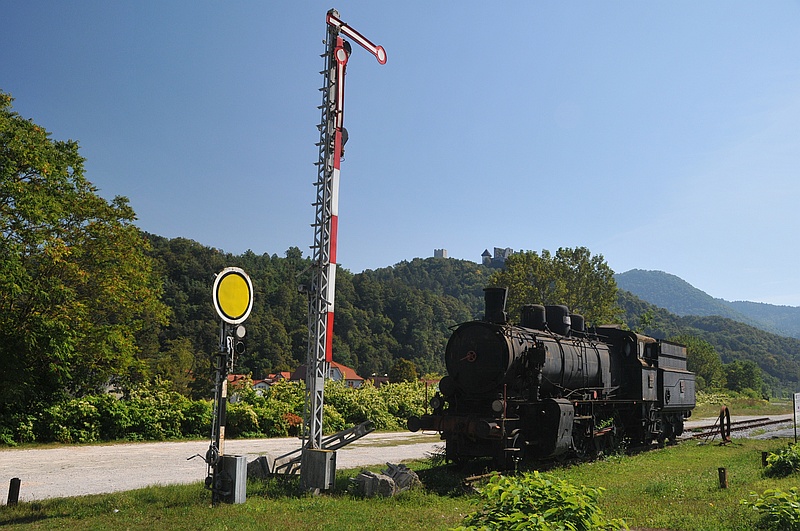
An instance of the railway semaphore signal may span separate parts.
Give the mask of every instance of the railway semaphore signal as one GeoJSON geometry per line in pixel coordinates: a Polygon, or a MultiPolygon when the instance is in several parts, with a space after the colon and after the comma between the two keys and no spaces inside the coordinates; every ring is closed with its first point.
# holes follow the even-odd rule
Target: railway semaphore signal
{"type": "Polygon", "coordinates": [[[374,55],[380,64],[385,64],[387,59],[385,51],[339,19],[339,13],[332,8],[326,15],[327,30],[326,49],[322,56],[325,60],[322,94],[319,149],[317,168],[314,233],[314,242],[312,246],[312,278],[310,288],[304,288],[309,297],[309,330],[307,359],[305,420],[307,431],[302,453],[301,482],[306,490],[327,489],[332,488],[335,472],[335,453],[322,447],[322,431],[324,392],[324,384],[332,354],[335,284],[337,262],[338,206],[340,163],[347,132],[344,128],[344,84],[346,67],[352,47],[343,37],[347,37],[374,55]]]}

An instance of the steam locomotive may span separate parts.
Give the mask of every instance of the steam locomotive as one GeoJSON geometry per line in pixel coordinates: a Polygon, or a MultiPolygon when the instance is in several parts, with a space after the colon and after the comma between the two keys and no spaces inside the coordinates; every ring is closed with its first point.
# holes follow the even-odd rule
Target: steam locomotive
{"type": "Polygon", "coordinates": [[[520,325],[509,324],[506,311],[507,288],[486,288],[485,293],[485,318],[456,326],[446,346],[445,359],[448,375],[441,380],[438,393],[429,401],[433,413],[408,418],[409,431],[436,430],[446,442],[446,458],[460,463],[474,457],[493,457],[501,468],[512,468],[522,457],[545,458],[573,455],[588,457],[616,448],[624,441],[633,446],[649,445],[654,441],[673,441],[683,432],[684,420],[690,416],[695,404],[695,375],[687,369],[686,347],[627,331],[617,326],[599,326],[586,331],[583,317],[569,313],[566,306],[530,305],[523,307],[520,325]]]}

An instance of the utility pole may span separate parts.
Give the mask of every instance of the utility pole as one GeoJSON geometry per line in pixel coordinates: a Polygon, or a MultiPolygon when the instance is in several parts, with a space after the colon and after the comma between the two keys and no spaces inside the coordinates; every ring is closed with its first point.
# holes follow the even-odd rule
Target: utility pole
{"type": "Polygon", "coordinates": [[[332,486],[335,473],[335,453],[322,449],[322,432],[324,393],[324,384],[332,357],[335,281],[337,263],[338,203],[340,164],[347,133],[343,125],[345,69],[351,52],[351,44],[343,39],[348,37],[374,55],[380,64],[386,64],[386,54],[382,46],[377,46],[339,19],[338,11],[331,9],[326,15],[327,31],[323,76],[321,119],[318,127],[320,134],[317,168],[314,233],[314,243],[312,247],[312,279],[309,292],[308,343],[307,359],[305,419],[308,439],[304,442],[301,470],[301,483],[306,490],[327,489],[332,486]]]}

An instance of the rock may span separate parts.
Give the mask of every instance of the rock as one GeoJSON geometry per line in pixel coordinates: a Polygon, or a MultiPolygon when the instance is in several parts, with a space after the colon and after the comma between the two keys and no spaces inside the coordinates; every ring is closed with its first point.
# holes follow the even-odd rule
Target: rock
{"type": "Polygon", "coordinates": [[[261,456],[248,463],[247,468],[247,477],[251,479],[265,479],[271,476],[273,463],[271,458],[267,456],[261,456]]]}
{"type": "Polygon", "coordinates": [[[383,474],[379,474],[365,470],[355,477],[350,480],[354,488],[355,493],[365,497],[383,496],[385,497],[392,496],[398,492],[394,481],[390,476],[383,474]]]}
{"type": "Polygon", "coordinates": [[[417,485],[421,485],[421,482],[417,474],[403,464],[395,465],[387,462],[387,469],[382,471],[382,473],[392,478],[395,484],[397,492],[400,492],[408,490],[417,485]]]}
{"type": "Polygon", "coordinates": [[[394,495],[409,489],[421,483],[417,474],[402,464],[398,465],[387,463],[387,469],[379,473],[363,470],[354,478],[350,480],[353,487],[354,493],[365,497],[382,496],[386,497],[394,495]]]}

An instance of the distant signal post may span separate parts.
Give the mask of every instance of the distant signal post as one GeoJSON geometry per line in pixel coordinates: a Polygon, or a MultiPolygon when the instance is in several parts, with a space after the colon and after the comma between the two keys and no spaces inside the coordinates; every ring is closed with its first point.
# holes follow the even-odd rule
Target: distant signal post
{"type": "Polygon", "coordinates": [[[213,304],[220,318],[220,337],[219,350],[215,358],[215,389],[211,439],[210,445],[205,457],[208,469],[205,485],[212,493],[212,505],[216,505],[223,501],[238,503],[244,503],[246,483],[246,462],[244,457],[236,456],[232,460],[224,454],[228,375],[233,369],[235,356],[244,352],[245,329],[242,324],[249,316],[253,306],[253,286],[250,278],[242,269],[235,267],[228,267],[215,276],[212,292],[213,304]]]}

